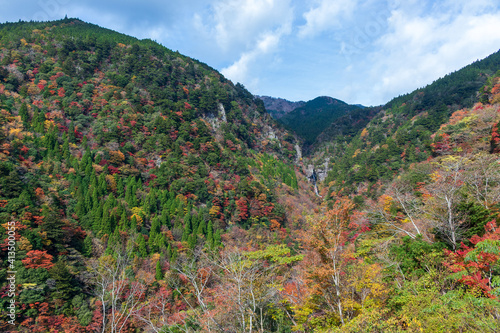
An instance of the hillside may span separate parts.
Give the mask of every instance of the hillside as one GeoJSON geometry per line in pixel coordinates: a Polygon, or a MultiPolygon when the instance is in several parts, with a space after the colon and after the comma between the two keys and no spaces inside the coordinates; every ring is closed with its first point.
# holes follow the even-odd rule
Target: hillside
{"type": "Polygon", "coordinates": [[[332,142],[327,148],[335,163],[331,165],[332,169],[326,181],[333,182],[338,185],[346,182],[351,193],[358,183],[374,184],[381,180],[390,180],[396,172],[404,170],[412,163],[423,161],[432,155],[432,140],[431,136],[443,123],[447,121],[453,112],[464,107],[470,107],[482,99],[480,90],[487,81],[500,67],[500,51],[488,57],[474,63],[444,77],[423,88],[406,95],[395,98],[381,108],[375,117],[350,140],[332,142]]]}
{"type": "Polygon", "coordinates": [[[347,115],[359,109],[359,106],[350,105],[342,101],[330,97],[322,96],[306,102],[304,106],[296,108],[279,119],[286,127],[293,131],[304,140],[304,147],[306,148],[313,144],[316,138],[333,122],[337,119],[347,115]]]}
{"type": "MultiPolygon", "coordinates": [[[[235,85],[209,66],[170,50],[150,40],[140,40],[75,19],[44,23],[9,23],[0,25],[0,214],[2,222],[15,224],[18,247],[12,268],[17,272],[16,283],[21,285],[17,301],[16,323],[25,329],[46,331],[52,325],[36,318],[48,318],[78,327],[97,325],[106,311],[96,314],[93,307],[100,274],[106,269],[105,257],[132,250],[135,266],[130,272],[155,279],[180,257],[195,249],[219,249],[228,230],[251,230],[265,245],[280,229],[285,238],[289,237],[289,224],[298,223],[285,202],[299,196],[307,198],[309,189],[293,166],[297,154],[295,138],[279,126],[265,111],[262,101],[254,98],[241,84],[235,85]],[[91,280],[85,271],[93,271],[91,280]]],[[[7,328],[7,314],[1,312],[2,332],[7,328]]],[[[152,296],[158,289],[158,284],[143,291],[152,296]]],[[[2,286],[6,286],[6,269],[0,275],[2,286]]],[[[0,303],[4,310],[8,303],[5,297],[0,303]]],[[[8,227],[4,223],[1,232],[6,235],[8,227]]],[[[4,263],[8,260],[6,252],[1,256],[4,263]]]]}
{"type": "Polygon", "coordinates": [[[0,244],[0,332],[190,332],[498,332],[500,302],[500,170],[497,157],[500,150],[500,52],[409,94],[396,98],[381,108],[360,108],[326,96],[318,98],[284,115],[312,150],[312,158],[301,158],[300,139],[267,114],[263,100],[256,98],[240,84],[234,84],[209,66],[148,40],[140,40],[75,19],[0,24],[0,233],[4,235],[0,244]],[[299,169],[309,169],[309,162],[332,170],[317,192],[299,169]]]}

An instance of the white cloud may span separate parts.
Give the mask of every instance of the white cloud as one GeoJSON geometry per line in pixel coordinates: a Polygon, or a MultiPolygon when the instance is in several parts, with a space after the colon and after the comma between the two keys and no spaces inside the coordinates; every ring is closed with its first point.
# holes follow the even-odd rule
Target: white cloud
{"type": "Polygon", "coordinates": [[[195,27],[205,35],[205,37],[213,41],[220,51],[219,57],[228,59],[232,63],[221,70],[222,74],[232,80],[255,86],[259,83],[256,77],[259,68],[269,65],[273,61],[267,61],[278,49],[283,37],[291,33],[294,16],[291,0],[223,0],[213,3],[210,17],[205,16],[201,13],[197,13],[194,18],[195,27]]]}
{"type": "Polygon", "coordinates": [[[341,25],[341,21],[347,17],[351,16],[358,4],[358,0],[320,0],[315,7],[304,13],[303,16],[306,22],[303,26],[299,27],[299,37],[303,38],[306,37],[312,37],[332,28],[339,28],[341,25]]]}
{"type": "Polygon", "coordinates": [[[238,60],[231,65],[221,70],[223,75],[236,82],[242,82],[248,84],[250,80],[254,88],[258,82],[258,79],[248,77],[251,71],[251,67],[256,65],[258,61],[263,61],[263,57],[274,51],[277,47],[284,32],[281,30],[274,32],[264,33],[256,43],[254,48],[247,52],[242,53],[238,60]]]}
{"type": "Polygon", "coordinates": [[[374,88],[370,93],[374,99],[381,103],[387,102],[390,98],[423,86],[480,58],[485,57],[498,50],[500,43],[500,11],[493,11],[489,5],[490,1],[481,1],[483,7],[475,5],[468,1],[457,1],[441,4],[439,10],[434,9],[424,14],[417,16],[406,8],[400,8],[393,11],[389,20],[389,32],[380,37],[375,44],[378,50],[369,55],[372,65],[370,81],[374,83],[374,88]]]}
{"type": "Polygon", "coordinates": [[[206,34],[215,40],[218,46],[225,52],[247,50],[253,48],[256,42],[260,40],[262,34],[271,31],[286,30],[290,31],[293,18],[293,10],[290,4],[291,0],[222,0],[215,2],[212,6],[212,15],[204,20],[200,19],[204,14],[199,14],[196,16],[197,28],[202,30],[206,34]]]}

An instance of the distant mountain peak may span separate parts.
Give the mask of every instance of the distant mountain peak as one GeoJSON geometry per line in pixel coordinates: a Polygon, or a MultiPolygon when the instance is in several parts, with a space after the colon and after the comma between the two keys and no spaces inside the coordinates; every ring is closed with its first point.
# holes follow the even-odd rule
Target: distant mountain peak
{"type": "Polygon", "coordinates": [[[271,115],[273,118],[278,119],[290,112],[296,109],[296,108],[304,106],[307,103],[303,101],[292,102],[282,98],[278,98],[267,96],[255,96],[262,100],[266,109],[271,115]]]}

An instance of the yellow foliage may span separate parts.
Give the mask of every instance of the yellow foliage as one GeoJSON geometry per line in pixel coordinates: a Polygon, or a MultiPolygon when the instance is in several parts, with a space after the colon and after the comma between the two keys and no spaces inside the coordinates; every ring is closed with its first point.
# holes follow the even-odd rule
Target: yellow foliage
{"type": "Polygon", "coordinates": [[[20,239],[19,249],[25,251],[30,251],[32,250],[32,246],[30,242],[26,237],[22,236],[20,239]]]}
{"type": "Polygon", "coordinates": [[[117,187],[116,181],[114,177],[111,175],[106,175],[106,180],[108,187],[111,191],[116,191],[117,187]]]}
{"type": "Polygon", "coordinates": [[[432,181],[435,182],[440,181],[438,180],[442,177],[441,176],[438,171],[433,172],[430,176],[432,181]]]}
{"type": "Polygon", "coordinates": [[[156,260],[157,262],[160,258],[162,256],[158,253],[154,253],[151,257],[151,261],[156,264],[156,260]]]}
{"type": "Polygon", "coordinates": [[[385,194],[380,197],[380,201],[382,202],[383,206],[383,210],[388,213],[390,212],[393,202],[393,198],[385,194]]]}
{"type": "Polygon", "coordinates": [[[183,204],[186,205],[187,205],[187,197],[182,194],[178,194],[176,197],[177,200],[182,201],[183,204]]]}
{"type": "Polygon", "coordinates": [[[125,159],[125,158],[124,154],[120,151],[110,151],[109,153],[110,157],[109,158],[109,162],[117,165],[121,164],[125,159]]]}
{"type": "Polygon", "coordinates": [[[21,133],[22,129],[20,128],[11,128],[9,131],[9,136],[15,137],[19,139],[22,139],[22,135],[21,133]]]}
{"type": "Polygon", "coordinates": [[[131,208],[132,213],[135,214],[139,215],[143,215],[143,211],[141,207],[135,207],[131,208]]]}
{"type": "Polygon", "coordinates": [[[24,283],[23,285],[22,283],[22,288],[25,289],[33,289],[38,285],[35,283],[24,283]]]}
{"type": "Polygon", "coordinates": [[[29,84],[28,86],[27,93],[32,96],[35,95],[39,94],[40,93],[40,89],[35,85],[33,84],[29,84]]]}
{"type": "Polygon", "coordinates": [[[215,205],[211,207],[209,211],[210,216],[215,217],[219,214],[220,210],[220,207],[215,205]]]}
{"type": "Polygon", "coordinates": [[[142,226],[143,221],[142,217],[136,214],[132,214],[131,219],[135,218],[134,217],[136,218],[137,226],[142,226]]]}
{"type": "Polygon", "coordinates": [[[55,125],[54,122],[55,121],[49,120],[45,120],[44,125],[45,130],[49,130],[53,126],[55,125]]]}

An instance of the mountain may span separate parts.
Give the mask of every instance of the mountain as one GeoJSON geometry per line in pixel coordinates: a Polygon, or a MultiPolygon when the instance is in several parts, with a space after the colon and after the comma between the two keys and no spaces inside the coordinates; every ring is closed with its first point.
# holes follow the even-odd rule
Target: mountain
{"type": "MultiPolygon", "coordinates": [[[[500,51],[482,60],[475,62],[432,83],[425,87],[408,94],[395,98],[379,109],[375,116],[363,128],[359,128],[357,133],[352,139],[331,141],[323,145],[335,163],[330,164],[331,170],[326,181],[335,183],[335,187],[345,183],[349,184],[348,188],[352,190],[361,182],[373,184],[381,180],[387,180],[393,178],[394,172],[405,169],[412,163],[423,161],[432,155],[432,134],[439,129],[441,125],[447,121],[453,112],[462,108],[469,107],[483,99],[481,89],[500,67],[500,51]]],[[[374,190],[378,187],[370,187],[374,190]]]]}
{"type": "MultiPolygon", "coordinates": [[[[168,49],[150,40],[141,40],[74,19],[65,19],[60,21],[7,23],[0,26],[0,214],[2,223],[9,221],[16,229],[15,239],[20,242],[10,270],[17,272],[16,283],[23,286],[17,300],[16,324],[24,329],[36,331],[88,329],[100,323],[111,325],[112,304],[108,302],[107,290],[99,290],[97,286],[115,273],[105,271],[125,255],[135,266],[127,266],[128,276],[137,276],[148,299],[159,291],[160,275],[191,251],[197,250],[218,251],[224,238],[244,241],[235,236],[224,236],[231,230],[250,234],[246,241],[264,243],[274,242],[273,235],[290,235],[289,227],[296,218],[290,212],[302,205],[285,206],[287,200],[309,200],[309,187],[293,164],[300,155],[295,137],[284,129],[266,112],[262,100],[253,97],[241,84],[234,84],[208,65],[168,49]],[[32,321],[35,317],[53,318],[48,321],[32,321]]],[[[7,312],[2,310],[0,331],[9,330],[7,312]]],[[[6,271],[2,270],[0,276],[2,286],[6,286],[6,271]]],[[[2,309],[9,304],[2,288],[2,309]]],[[[7,233],[7,224],[0,231],[7,233]]]]}
{"type": "Polygon", "coordinates": [[[273,118],[278,119],[297,108],[305,105],[306,103],[302,101],[294,102],[289,101],[285,99],[266,96],[255,96],[263,101],[266,109],[271,115],[273,118]]]}
{"type": "Polygon", "coordinates": [[[303,106],[296,108],[279,119],[286,127],[292,130],[300,137],[304,139],[304,146],[307,147],[314,143],[315,139],[333,122],[337,119],[356,111],[360,109],[360,106],[350,105],[337,99],[325,96],[321,96],[307,102],[303,106]]]}
{"type": "Polygon", "coordinates": [[[398,97],[382,107],[360,108],[329,97],[317,98],[283,116],[308,140],[311,155],[302,157],[300,145],[303,141],[266,113],[264,102],[207,65],[148,40],[141,40],[74,19],[0,24],[0,235],[0,332],[394,332],[497,332],[500,289],[500,175],[498,163],[500,148],[500,53],[494,54],[410,94],[398,97]],[[299,169],[312,170],[310,183],[299,169]]]}

